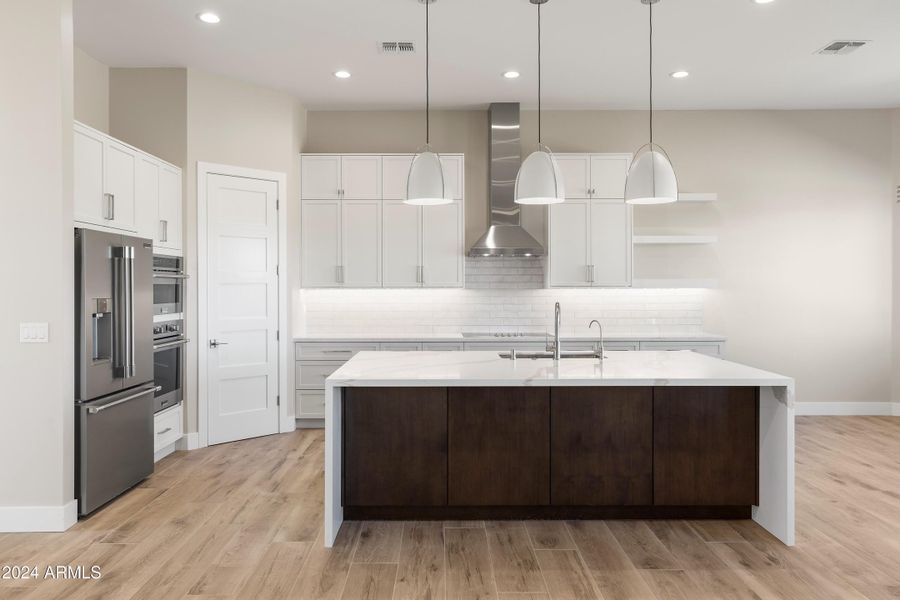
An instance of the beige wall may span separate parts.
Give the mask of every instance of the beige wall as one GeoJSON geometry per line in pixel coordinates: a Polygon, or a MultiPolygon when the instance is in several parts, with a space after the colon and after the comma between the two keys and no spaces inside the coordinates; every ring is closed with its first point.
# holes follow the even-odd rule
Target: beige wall
{"type": "MultiPolygon", "coordinates": [[[[873,111],[708,111],[661,112],[656,116],[656,136],[673,157],[682,191],[718,192],[721,200],[712,206],[639,207],[635,215],[636,228],[680,229],[716,232],[721,240],[712,248],[669,248],[636,255],[636,269],[664,269],[719,278],[720,289],[711,293],[706,312],[709,330],[727,335],[729,357],[796,377],[801,402],[889,401],[891,393],[891,279],[892,275],[891,112],[873,111]]],[[[307,152],[412,152],[422,139],[421,112],[309,112],[307,152]]],[[[544,141],[556,152],[630,152],[646,141],[647,113],[610,111],[553,111],[544,113],[544,141]]],[[[438,151],[466,152],[467,244],[471,244],[487,226],[487,120],[483,111],[436,112],[433,142],[438,151]]],[[[531,150],[536,140],[536,114],[525,110],[522,116],[523,153],[531,150]]],[[[530,230],[540,232],[543,211],[527,215],[530,230]]]]}
{"type": "Polygon", "coordinates": [[[79,48],[74,49],[74,111],[75,119],[98,130],[109,133],[109,85],[110,69],[104,64],[96,60],[79,48]]]}
{"type": "Polygon", "coordinates": [[[4,209],[3,232],[0,239],[3,267],[4,294],[0,294],[0,357],[0,379],[3,383],[0,405],[0,530],[22,524],[8,520],[17,513],[8,507],[47,507],[38,516],[62,514],[62,507],[73,502],[73,390],[73,262],[72,189],[73,54],[71,0],[34,0],[5,3],[0,26],[0,81],[16,85],[0,85],[0,189],[4,209]],[[49,322],[49,344],[19,344],[19,322],[49,322]]]}

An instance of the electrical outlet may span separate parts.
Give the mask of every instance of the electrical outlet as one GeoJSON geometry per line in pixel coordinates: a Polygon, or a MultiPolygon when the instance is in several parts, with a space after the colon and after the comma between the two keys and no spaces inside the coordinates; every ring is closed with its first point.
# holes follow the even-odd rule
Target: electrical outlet
{"type": "Polygon", "coordinates": [[[48,343],[49,337],[49,324],[45,322],[43,323],[20,323],[20,343],[48,343]]]}

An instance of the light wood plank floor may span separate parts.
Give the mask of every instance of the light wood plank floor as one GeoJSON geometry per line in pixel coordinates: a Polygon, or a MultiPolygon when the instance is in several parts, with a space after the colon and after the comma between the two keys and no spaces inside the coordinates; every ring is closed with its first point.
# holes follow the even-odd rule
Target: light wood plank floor
{"type": "Polygon", "coordinates": [[[323,432],[311,430],[218,446],[166,458],[144,484],[63,534],[0,534],[0,566],[100,565],[103,577],[97,581],[0,580],[0,598],[223,599],[309,598],[322,599],[622,599],[662,600],[735,599],[897,600],[900,590],[900,419],[868,417],[803,417],[797,423],[798,545],[788,549],[750,521],[394,522],[345,523],[335,549],[322,548],[323,432]]]}

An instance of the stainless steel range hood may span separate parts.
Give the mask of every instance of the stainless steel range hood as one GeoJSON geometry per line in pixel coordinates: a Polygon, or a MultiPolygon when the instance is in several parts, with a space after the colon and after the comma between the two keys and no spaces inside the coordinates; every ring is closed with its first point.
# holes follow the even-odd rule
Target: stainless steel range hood
{"type": "Polygon", "coordinates": [[[514,202],[514,191],[516,178],[521,162],[520,108],[518,103],[492,103],[489,109],[490,132],[489,181],[490,225],[488,231],[469,249],[468,256],[501,257],[539,257],[544,255],[544,247],[521,226],[521,206],[514,202]]]}

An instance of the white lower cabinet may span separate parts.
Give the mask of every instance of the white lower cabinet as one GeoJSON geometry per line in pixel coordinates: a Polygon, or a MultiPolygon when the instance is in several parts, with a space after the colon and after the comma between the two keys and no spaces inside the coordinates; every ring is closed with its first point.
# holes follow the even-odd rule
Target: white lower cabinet
{"type": "Polygon", "coordinates": [[[154,448],[155,460],[158,460],[175,449],[174,446],[181,438],[183,434],[183,412],[182,405],[180,404],[158,413],[154,416],[154,448]]]}

